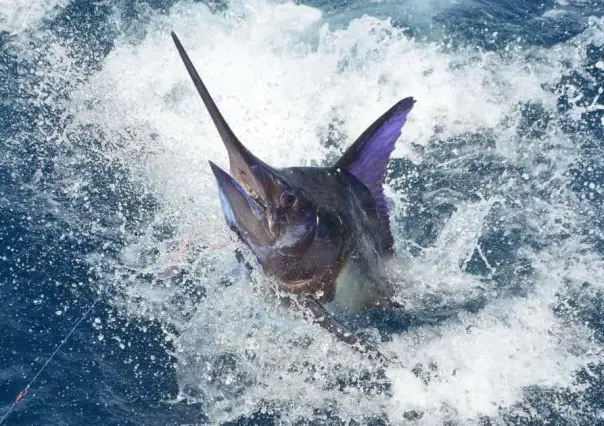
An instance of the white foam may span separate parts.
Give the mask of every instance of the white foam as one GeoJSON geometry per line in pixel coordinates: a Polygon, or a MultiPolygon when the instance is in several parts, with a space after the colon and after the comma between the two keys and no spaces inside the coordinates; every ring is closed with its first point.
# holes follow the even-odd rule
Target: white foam
{"type": "Polygon", "coordinates": [[[439,327],[424,327],[401,336],[392,343],[392,348],[404,358],[404,364],[410,368],[420,364],[432,377],[427,385],[407,369],[389,371],[395,385],[395,398],[391,408],[393,418],[400,416],[404,411],[413,409],[426,414],[422,420],[430,424],[447,417],[469,419],[476,419],[482,416],[496,416],[501,408],[509,407],[522,400],[524,388],[530,386],[558,387],[572,385],[574,372],[587,364],[589,355],[597,347],[590,341],[591,331],[579,327],[565,328],[553,314],[552,307],[556,300],[551,289],[540,288],[528,299],[501,300],[492,303],[479,313],[462,315],[459,320],[439,327]],[[429,365],[437,366],[434,372],[429,370],[429,365]]]}
{"type": "Polygon", "coordinates": [[[5,31],[11,34],[18,34],[28,30],[33,30],[41,24],[44,19],[48,19],[55,15],[63,8],[67,6],[70,2],[69,0],[47,0],[38,2],[23,0],[0,0],[0,31],[5,31]]]}

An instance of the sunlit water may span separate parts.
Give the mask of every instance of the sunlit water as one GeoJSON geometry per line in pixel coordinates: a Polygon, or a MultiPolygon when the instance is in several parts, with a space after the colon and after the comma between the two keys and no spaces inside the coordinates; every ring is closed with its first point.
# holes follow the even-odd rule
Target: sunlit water
{"type": "Polygon", "coordinates": [[[603,164],[604,136],[604,5],[598,1],[559,1],[542,4],[432,1],[339,2],[298,4],[245,0],[227,4],[182,2],[104,3],[56,1],[33,7],[26,2],[0,2],[2,96],[0,118],[0,417],[98,294],[101,301],[8,417],[7,424],[322,424],[497,424],[597,424],[604,414],[604,317],[603,164]],[[386,184],[398,256],[393,273],[403,311],[351,315],[340,319],[401,360],[385,369],[336,341],[321,328],[299,321],[263,299],[261,289],[269,284],[256,269],[250,278],[234,256],[239,244],[224,222],[208,160],[227,166],[225,150],[180,61],[169,34],[172,29],[179,36],[234,131],[254,153],[273,166],[330,164],[377,117],[403,96],[418,99],[397,145],[386,184]]]}

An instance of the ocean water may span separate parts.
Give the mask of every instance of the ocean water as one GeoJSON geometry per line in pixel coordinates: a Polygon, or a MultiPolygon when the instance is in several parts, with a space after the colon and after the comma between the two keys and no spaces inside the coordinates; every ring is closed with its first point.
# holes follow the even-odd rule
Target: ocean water
{"type": "Polygon", "coordinates": [[[604,2],[587,0],[527,1],[458,0],[300,1],[234,0],[230,2],[57,0],[32,2],[0,1],[0,420],[89,306],[96,304],[1,424],[13,425],[349,424],[394,425],[604,424],[604,2]],[[267,284],[256,269],[250,278],[237,261],[235,251],[240,246],[223,221],[208,159],[226,166],[227,154],[183,67],[168,33],[176,31],[233,129],[252,151],[274,166],[329,164],[375,119],[399,99],[413,95],[417,100],[394,153],[386,184],[396,245],[397,296],[406,309],[349,316],[341,319],[386,352],[398,354],[400,364],[383,368],[335,340],[320,328],[293,319],[261,299],[256,289],[267,284]]]}

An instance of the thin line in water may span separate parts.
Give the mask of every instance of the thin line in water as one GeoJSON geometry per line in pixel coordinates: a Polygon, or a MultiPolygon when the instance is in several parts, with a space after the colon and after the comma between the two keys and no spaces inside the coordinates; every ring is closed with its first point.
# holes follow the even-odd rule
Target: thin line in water
{"type": "Polygon", "coordinates": [[[31,386],[51,361],[61,348],[68,340],[80,324],[88,315],[104,295],[108,287],[108,285],[99,295],[96,299],[88,308],[82,316],[78,320],[66,336],[57,346],[53,352],[48,358],[41,368],[37,372],[24,389],[20,391],[11,405],[8,410],[0,420],[0,424],[1,426],[18,403],[19,403],[23,400],[31,386]]]}

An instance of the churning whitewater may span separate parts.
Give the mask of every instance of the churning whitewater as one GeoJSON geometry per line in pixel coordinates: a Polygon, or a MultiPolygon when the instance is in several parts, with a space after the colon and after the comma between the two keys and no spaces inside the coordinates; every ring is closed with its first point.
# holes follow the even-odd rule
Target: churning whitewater
{"type": "Polygon", "coordinates": [[[32,9],[30,16],[14,5],[2,12],[4,98],[2,214],[7,225],[3,230],[5,271],[0,294],[2,307],[33,306],[6,315],[1,374],[8,384],[0,415],[34,371],[98,293],[108,290],[105,299],[52,370],[41,377],[37,393],[10,414],[16,424],[97,422],[107,424],[257,423],[378,424],[596,424],[602,417],[602,286],[604,282],[602,198],[604,12],[601,3],[555,2],[523,25],[489,18],[503,13],[495,6],[435,2],[430,10],[413,3],[299,4],[246,0],[217,5],[183,1],[162,5],[86,5],[64,2],[32,9]],[[225,222],[209,160],[227,169],[225,148],[184,68],[169,33],[175,30],[227,121],[254,156],[275,167],[330,167],[368,126],[399,100],[411,94],[417,101],[392,154],[384,185],[396,255],[390,273],[394,298],[403,308],[337,314],[340,322],[400,362],[385,366],[356,351],[318,325],[305,321],[265,297],[268,282],[251,251],[241,244],[225,222]],[[527,31],[568,24],[569,35],[541,43],[527,31]],[[481,24],[490,22],[480,33],[465,34],[460,27],[481,24]],[[27,350],[16,345],[33,337],[36,344],[27,350]]]}

